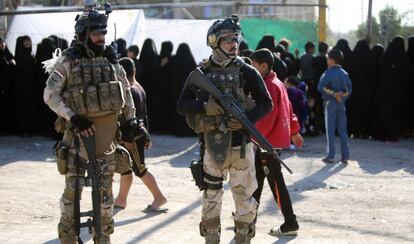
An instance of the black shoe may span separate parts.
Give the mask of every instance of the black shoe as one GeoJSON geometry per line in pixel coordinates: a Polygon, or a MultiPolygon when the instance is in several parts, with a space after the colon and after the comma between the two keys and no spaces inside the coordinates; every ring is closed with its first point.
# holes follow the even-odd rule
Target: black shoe
{"type": "Polygon", "coordinates": [[[331,164],[329,163],[335,163],[335,159],[326,157],[325,157],[321,159],[323,162],[331,164]]]}
{"type": "Polygon", "coordinates": [[[278,237],[279,236],[288,236],[297,235],[297,231],[299,230],[299,226],[297,221],[290,223],[285,222],[278,228],[274,228],[270,229],[268,234],[274,236],[278,237]]]}

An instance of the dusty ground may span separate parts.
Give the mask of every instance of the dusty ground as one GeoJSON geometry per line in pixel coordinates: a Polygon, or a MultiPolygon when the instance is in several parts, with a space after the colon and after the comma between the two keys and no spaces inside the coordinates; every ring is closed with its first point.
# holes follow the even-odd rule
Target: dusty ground
{"type": "MultiPolygon", "coordinates": [[[[304,148],[296,153],[284,153],[285,162],[294,170],[294,175],[284,174],[301,228],[298,237],[285,237],[278,239],[267,234],[268,228],[281,224],[283,219],[272,198],[268,187],[265,188],[257,226],[257,234],[252,243],[414,243],[414,140],[404,140],[393,144],[364,140],[351,140],[351,162],[347,165],[339,164],[327,165],[321,162],[320,158],[324,156],[325,146],[324,137],[308,138],[304,148]]],[[[28,138],[12,137],[0,137],[0,239],[0,243],[58,243],[56,229],[59,218],[59,200],[63,187],[63,177],[58,174],[51,152],[53,140],[37,137],[28,138]]],[[[140,180],[135,177],[128,202],[128,208],[115,214],[116,228],[112,238],[113,243],[203,243],[198,233],[198,223],[200,219],[200,193],[192,181],[188,166],[191,159],[196,157],[197,147],[195,138],[180,138],[164,136],[153,136],[154,146],[148,153],[148,165],[168,199],[168,213],[155,215],[140,212],[151,200],[151,196],[140,180]]],[[[222,243],[230,243],[233,236],[231,213],[234,207],[232,198],[226,183],[222,214],[222,243]]],[[[89,191],[84,191],[82,209],[89,209],[90,199],[89,191]]],[[[119,186],[119,177],[117,174],[114,185],[115,192],[119,186]]],[[[82,236],[91,243],[89,235],[85,232],[82,236]]]]}

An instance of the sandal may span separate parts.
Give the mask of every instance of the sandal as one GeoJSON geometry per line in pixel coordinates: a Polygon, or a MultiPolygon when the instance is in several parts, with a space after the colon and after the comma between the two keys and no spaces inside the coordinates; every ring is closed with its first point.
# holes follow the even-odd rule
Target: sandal
{"type": "Polygon", "coordinates": [[[284,232],[283,233],[280,227],[276,228],[272,228],[270,229],[268,234],[272,236],[277,236],[275,237],[282,236],[290,236],[297,235],[297,230],[293,230],[284,232]]]}

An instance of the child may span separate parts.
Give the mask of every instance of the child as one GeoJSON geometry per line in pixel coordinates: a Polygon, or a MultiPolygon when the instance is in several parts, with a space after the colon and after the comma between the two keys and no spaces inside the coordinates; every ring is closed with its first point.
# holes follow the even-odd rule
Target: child
{"type": "Polygon", "coordinates": [[[298,117],[299,123],[302,131],[304,126],[304,122],[306,118],[307,101],[304,92],[300,89],[298,88],[299,82],[297,78],[293,76],[291,76],[286,80],[285,85],[289,98],[290,101],[292,105],[294,114],[298,117]]]}
{"type": "MultiPolygon", "coordinates": [[[[252,66],[255,67],[263,78],[266,86],[273,101],[273,110],[263,118],[256,122],[255,126],[272,145],[273,147],[278,149],[289,148],[291,140],[295,146],[300,147],[303,145],[303,139],[299,133],[300,127],[296,116],[293,111],[286,89],[283,84],[278,78],[272,69],[274,62],[274,55],[267,49],[258,49],[250,57],[252,60],[252,66]]],[[[268,180],[268,182],[278,206],[281,210],[284,217],[285,221],[280,227],[275,227],[270,229],[269,234],[275,236],[292,235],[296,235],[299,228],[292,206],[291,200],[282,173],[280,164],[268,164],[269,171],[271,171],[275,179],[275,183],[268,180]]],[[[260,150],[257,150],[255,160],[256,176],[258,184],[257,190],[253,194],[253,196],[259,204],[262,193],[265,175],[262,165],[262,156],[260,150]]]]}
{"type": "Polygon", "coordinates": [[[328,143],[327,147],[328,155],[321,160],[329,164],[335,162],[335,132],[337,128],[341,142],[342,163],[347,163],[349,159],[349,154],[347,130],[347,123],[345,107],[345,102],[351,94],[352,90],[352,86],[351,81],[347,73],[340,65],[343,58],[342,52],[338,49],[334,49],[328,53],[328,68],[324,73],[321,78],[318,85],[318,90],[321,92],[324,103],[325,123],[327,142],[328,143]]]}

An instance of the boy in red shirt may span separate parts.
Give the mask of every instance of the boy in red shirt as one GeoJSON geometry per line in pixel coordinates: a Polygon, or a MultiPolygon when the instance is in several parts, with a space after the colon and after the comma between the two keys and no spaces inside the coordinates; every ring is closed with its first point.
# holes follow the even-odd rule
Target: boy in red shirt
{"type": "MultiPolygon", "coordinates": [[[[277,78],[276,73],[272,71],[271,67],[273,67],[274,58],[271,52],[267,49],[260,49],[251,54],[252,66],[256,68],[263,78],[266,86],[272,98],[274,106],[272,111],[263,118],[256,122],[256,127],[273,146],[275,148],[280,149],[289,148],[291,140],[296,147],[303,146],[303,139],[299,133],[300,127],[297,117],[294,113],[284,84],[277,78]]],[[[280,227],[270,229],[269,234],[274,236],[291,235],[296,235],[299,227],[296,217],[293,211],[291,200],[281,171],[281,165],[273,163],[267,165],[274,176],[276,182],[268,182],[276,201],[284,216],[285,221],[280,227]]],[[[265,175],[262,166],[262,156],[259,150],[257,150],[255,163],[256,167],[256,175],[258,183],[258,188],[253,196],[259,204],[262,191],[265,175]]]]}

